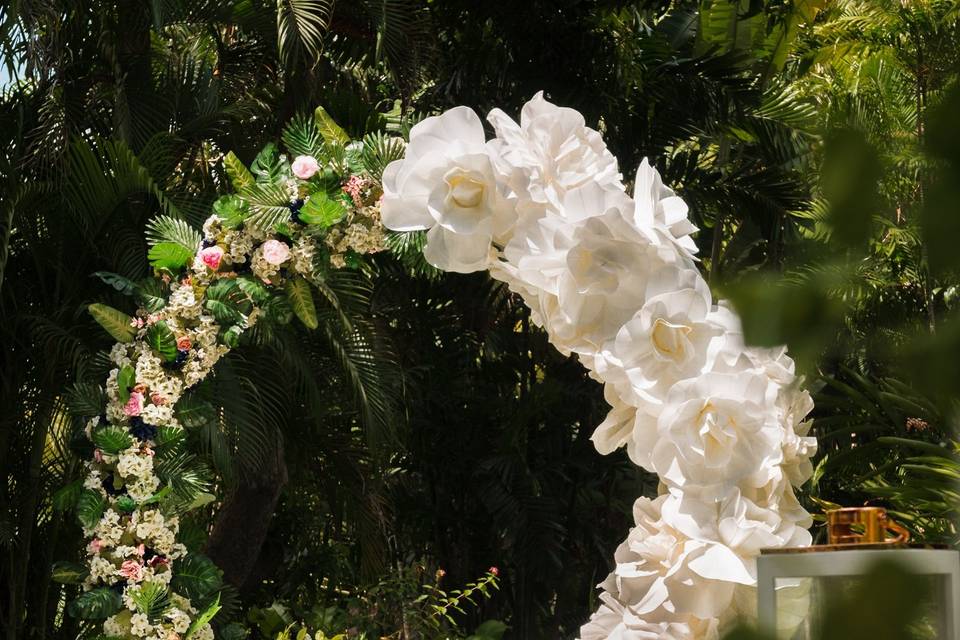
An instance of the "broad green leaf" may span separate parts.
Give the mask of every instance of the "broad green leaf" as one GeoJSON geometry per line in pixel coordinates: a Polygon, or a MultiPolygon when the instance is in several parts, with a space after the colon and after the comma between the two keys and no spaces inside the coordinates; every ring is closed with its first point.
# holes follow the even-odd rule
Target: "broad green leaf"
{"type": "Polygon", "coordinates": [[[92,528],[98,524],[106,508],[106,501],[99,493],[85,488],[81,493],[77,502],[77,517],[82,526],[88,528],[92,528]]]}
{"type": "Polygon", "coordinates": [[[139,591],[131,592],[131,597],[136,607],[137,612],[145,615],[149,619],[151,623],[156,623],[170,607],[171,603],[169,590],[162,584],[155,582],[142,582],[139,591]]]}
{"type": "Polygon", "coordinates": [[[224,167],[232,185],[237,192],[243,193],[253,187],[255,183],[254,176],[232,151],[226,154],[223,161],[224,167]]]}
{"type": "Polygon", "coordinates": [[[285,289],[292,308],[294,312],[304,325],[309,329],[315,329],[319,326],[314,302],[310,285],[306,280],[301,277],[288,279],[285,289]]]}
{"type": "MultiPolygon", "coordinates": [[[[211,403],[189,397],[184,397],[177,404],[175,410],[175,414],[178,420],[184,427],[189,429],[198,428],[215,420],[217,415],[214,407],[211,403]]],[[[178,433],[182,435],[182,430],[177,430],[178,433]]]]}
{"type": "Polygon", "coordinates": [[[214,214],[220,218],[222,226],[226,228],[237,228],[245,219],[250,211],[249,203],[245,200],[236,195],[224,195],[214,202],[213,209],[214,214]]]}
{"type": "Polygon", "coordinates": [[[97,620],[104,619],[118,612],[122,606],[122,600],[120,594],[107,587],[101,587],[82,594],[69,605],[67,609],[69,614],[74,617],[87,620],[97,620]]]}
{"type": "Polygon", "coordinates": [[[121,402],[125,403],[129,400],[131,389],[136,384],[135,375],[136,377],[135,369],[130,365],[124,365],[117,374],[118,396],[121,402]]]}
{"type": "Polygon", "coordinates": [[[211,620],[221,608],[219,602],[220,598],[219,593],[214,601],[209,604],[191,623],[184,637],[187,640],[197,631],[211,620]]]}
{"type": "Polygon", "coordinates": [[[88,310],[91,315],[107,332],[112,337],[119,342],[124,343],[131,342],[134,338],[136,334],[136,330],[131,324],[131,317],[123,312],[104,304],[98,303],[88,305],[88,310]]]}
{"type": "Polygon", "coordinates": [[[52,503],[55,510],[59,512],[66,512],[72,510],[76,507],[83,488],[83,484],[81,480],[77,480],[61,488],[54,493],[52,499],[52,503]]]}
{"type": "Polygon", "coordinates": [[[54,563],[51,569],[51,579],[56,582],[63,584],[79,584],[89,575],[89,571],[85,565],[79,563],[64,561],[59,561],[54,563]]]}
{"type": "Polygon", "coordinates": [[[254,175],[257,183],[261,183],[272,184],[276,182],[283,176],[284,170],[284,164],[280,157],[279,150],[275,144],[271,142],[266,145],[258,154],[251,165],[251,171],[254,175]]]}
{"type": "Polygon", "coordinates": [[[345,146],[350,143],[350,137],[333,119],[322,106],[318,106],[314,114],[315,120],[318,128],[325,141],[329,144],[345,146]]]}
{"type": "Polygon", "coordinates": [[[237,285],[247,296],[253,303],[259,305],[265,302],[271,295],[270,290],[261,281],[245,276],[234,279],[237,285]]]}
{"type": "Polygon", "coordinates": [[[221,325],[228,325],[240,323],[244,320],[245,316],[251,309],[246,296],[235,279],[228,279],[224,278],[216,281],[207,289],[205,305],[206,309],[210,311],[221,325]]]}
{"type": "Polygon", "coordinates": [[[94,432],[92,438],[95,445],[104,452],[111,455],[117,455],[118,453],[127,449],[133,444],[133,439],[127,431],[122,428],[114,426],[100,427],[94,432]]]}
{"type": "Polygon", "coordinates": [[[146,341],[151,348],[166,361],[170,362],[175,360],[177,356],[177,349],[176,338],[169,326],[165,321],[159,321],[149,326],[146,335],[146,341]]]}
{"type": "Polygon", "coordinates": [[[342,204],[335,200],[331,199],[322,193],[315,193],[304,205],[299,213],[300,218],[304,223],[318,226],[325,229],[340,221],[344,216],[347,213],[342,204]]]}
{"type": "Polygon", "coordinates": [[[196,602],[204,599],[222,586],[222,571],[207,557],[198,553],[194,553],[178,560],[174,563],[171,582],[171,588],[177,593],[185,596],[196,602]]]}
{"type": "Polygon", "coordinates": [[[159,269],[167,269],[171,271],[177,271],[188,265],[191,261],[196,251],[187,248],[179,244],[167,242],[163,242],[152,246],[148,253],[148,259],[153,267],[159,269]]]}
{"type": "Polygon", "coordinates": [[[243,331],[241,327],[237,325],[232,325],[221,333],[220,338],[223,343],[224,344],[232,349],[237,347],[239,344],[240,337],[243,331]]]}

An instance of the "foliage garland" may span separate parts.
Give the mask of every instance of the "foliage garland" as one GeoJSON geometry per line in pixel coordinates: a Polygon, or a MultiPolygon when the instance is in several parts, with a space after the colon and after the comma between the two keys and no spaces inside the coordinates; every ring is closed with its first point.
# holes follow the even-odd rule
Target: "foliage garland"
{"type": "Polygon", "coordinates": [[[273,144],[267,145],[248,168],[231,152],[222,161],[235,193],[218,198],[201,234],[183,220],[167,216],[156,217],[147,227],[148,257],[158,280],[144,286],[112,273],[96,274],[119,291],[135,297],[140,307],[133,317],[104,304],[90,304],[89,313],[117,341],[109,354],[112,367],[104,389],[95,394],[106,406],[86,422],[85,433],[93,445],[93,458],[86,463],[86,477],[75,496],[76,513],[88,541],[86,566],[60,562],[54,570],[54,580],[82,584],[84,591],[67,609],[80,619],[101,620],[107,637],[212,640],[211,620],[220,608],[221,572],[204,555],[190,554],[178,537],[180,515],[213,501],[208,473],[184,448],[186,430],[213,407],[199,403],[178,403],[185,392],[203,380],[223,356],[238,345],[242,334],[261,320],[284,324],[294,315],[310,330],[319,325],[312,289],[324,287],[324,275],[331,269],[363,266],[363,255],[383,250],[385,235],[379,219],[380,175],[385,165],[403,154],[403,141],[376,132],[355,143],[320,107],[313,116],[298,116],[284,129],[283,142],[293,162],[273,144]]]}

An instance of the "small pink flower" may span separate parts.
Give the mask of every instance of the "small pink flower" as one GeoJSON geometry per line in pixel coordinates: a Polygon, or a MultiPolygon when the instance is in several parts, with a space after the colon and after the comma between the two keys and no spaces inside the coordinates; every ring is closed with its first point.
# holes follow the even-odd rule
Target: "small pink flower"
{"type": "Polygon", "coordinates": [[[93,554],[99,554],[104,545],[103,541],[98,538],[93,538],[88,545],[88,551],[93,554]]]}
{"type": "Polygon", "coordinates": [[[137,546],[136,550],[137,556],[138,554],[141,558],[144,554],[145,552],[145,545],[142,543],[137,546]]]}
{"type": "Polygon", "coordinates": [[[147,325],[151,325],[154,324],[160,320],[160,314],[156,313],[155,314],[151,314],[147,316],[146,323],[147,325]]]}
{"type": "Polygon", "coordinates": [[[151,457],[155,456],[155,452],[152,448],[148,447],[144,447],[141,451],[141,453],[142,453],[150,457],[151,457]]]}
{"type": "Polygon", "coordinates": [[[495,566],[491,566],[488,570],[489,573],[496,577],[497,576],[499,575],[499,569],[495,566]]]}
{"type": "Polygon", "coordinates": [[[131,417],[138,416],[142,413],[144,398],[143,393],[132,391],[129,399],[123,408],[124,414],[131,417]]]}
{"type": "Polygon", "coordinates": [[[290,250],[287,244],[274,239],[269,239],[262,246],[263,257],[266,262],[272,265],[278,266],[287,260],[290,255],[290,250]]]}
{"type": "Polygon", "coordinates": [[[177,350],[189,350],[192,345],[191,339],[187,336],[183,336],[177,339],[177,350]]]}
{"type": "Polygon", "coordinates": [[[146,385],[142,383],[138,383],[133,387],[132,391],[137,393],[144,394],[145,394],[147,390],[147,386],[146,385]]]}
{"type": "Polygon", "coordinates": [[[224,250],[220,247],[216,245],[202,249],[199,253],[202,262],[210,269],[214,271],[218,270],[224,254],[224,250]]]}
{"type": "Polygon", "coordinates": [[[138,329],[143,327],[144,325],[144,321],[143,319],[138,317],[133,317],[130,324],[133,327],[138,329]]]}
{"type": "Polygon", "coordinates": [[[319,171],[319,165],[317,161],[313,156],[306,155],[302,155],[295,158],[291,166],[291,169],[295,176],[303,180],[307,180],[319,171]]]}
{"type": "Polygon", "coordinates": [[[158,406],[162,406],[167,404],[166,398],[157,392],[153,392],[150,397],[151,403],[158,406]]]}
{"type": "Polygon", "coordinates": [[[136,581],[140,581],[143,576],[143,565],[139,562],[135,560],[127,560],[122,563],[120,570],[120,573],[127,578],[136,581]]]}
{"type": "Polygon", "coordinates": [[[103,463],[104,459],[103,452],[99,449],[95,449],[94,452],[94,457],[95,461],[99,463],[103,463]]]}

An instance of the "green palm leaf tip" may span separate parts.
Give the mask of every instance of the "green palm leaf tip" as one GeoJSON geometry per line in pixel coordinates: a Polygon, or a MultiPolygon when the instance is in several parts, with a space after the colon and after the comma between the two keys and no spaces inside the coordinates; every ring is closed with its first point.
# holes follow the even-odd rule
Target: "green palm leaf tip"
{"type": "Polygon", "coordinates": [[[200,233],[183,220],[164,215],[160,215],[146,224],[146,238],[151,248],[148,254],[148,258],[153,266],[159,269],[178,270],[188,265],[197,251],[202,240],[200,233]]]}
{"type": "Polygon", "coordinates": [[[319,159],[323,157],[325,139],[320,130],[315,119],[306,114],[300,113],[293,118],[284,130],[282,136],[283,142],[291,157],[306,155],[319,159]]]}

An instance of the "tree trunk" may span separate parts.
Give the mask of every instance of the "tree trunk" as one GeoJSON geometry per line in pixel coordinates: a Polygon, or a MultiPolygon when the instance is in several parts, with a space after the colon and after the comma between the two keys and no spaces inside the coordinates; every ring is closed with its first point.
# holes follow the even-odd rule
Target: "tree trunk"
{"type": "Polygon", "coordinates": [[[220,508],[206,547],[206,554],[224,571],[224,580],[241,591],[250,578],[268,533],[270,523],[282,489],[288,479],[282,444],[278,442],[276,451],[265,460],[262,468],[240,479],[237,484],[227,495],[220,508]]]}

